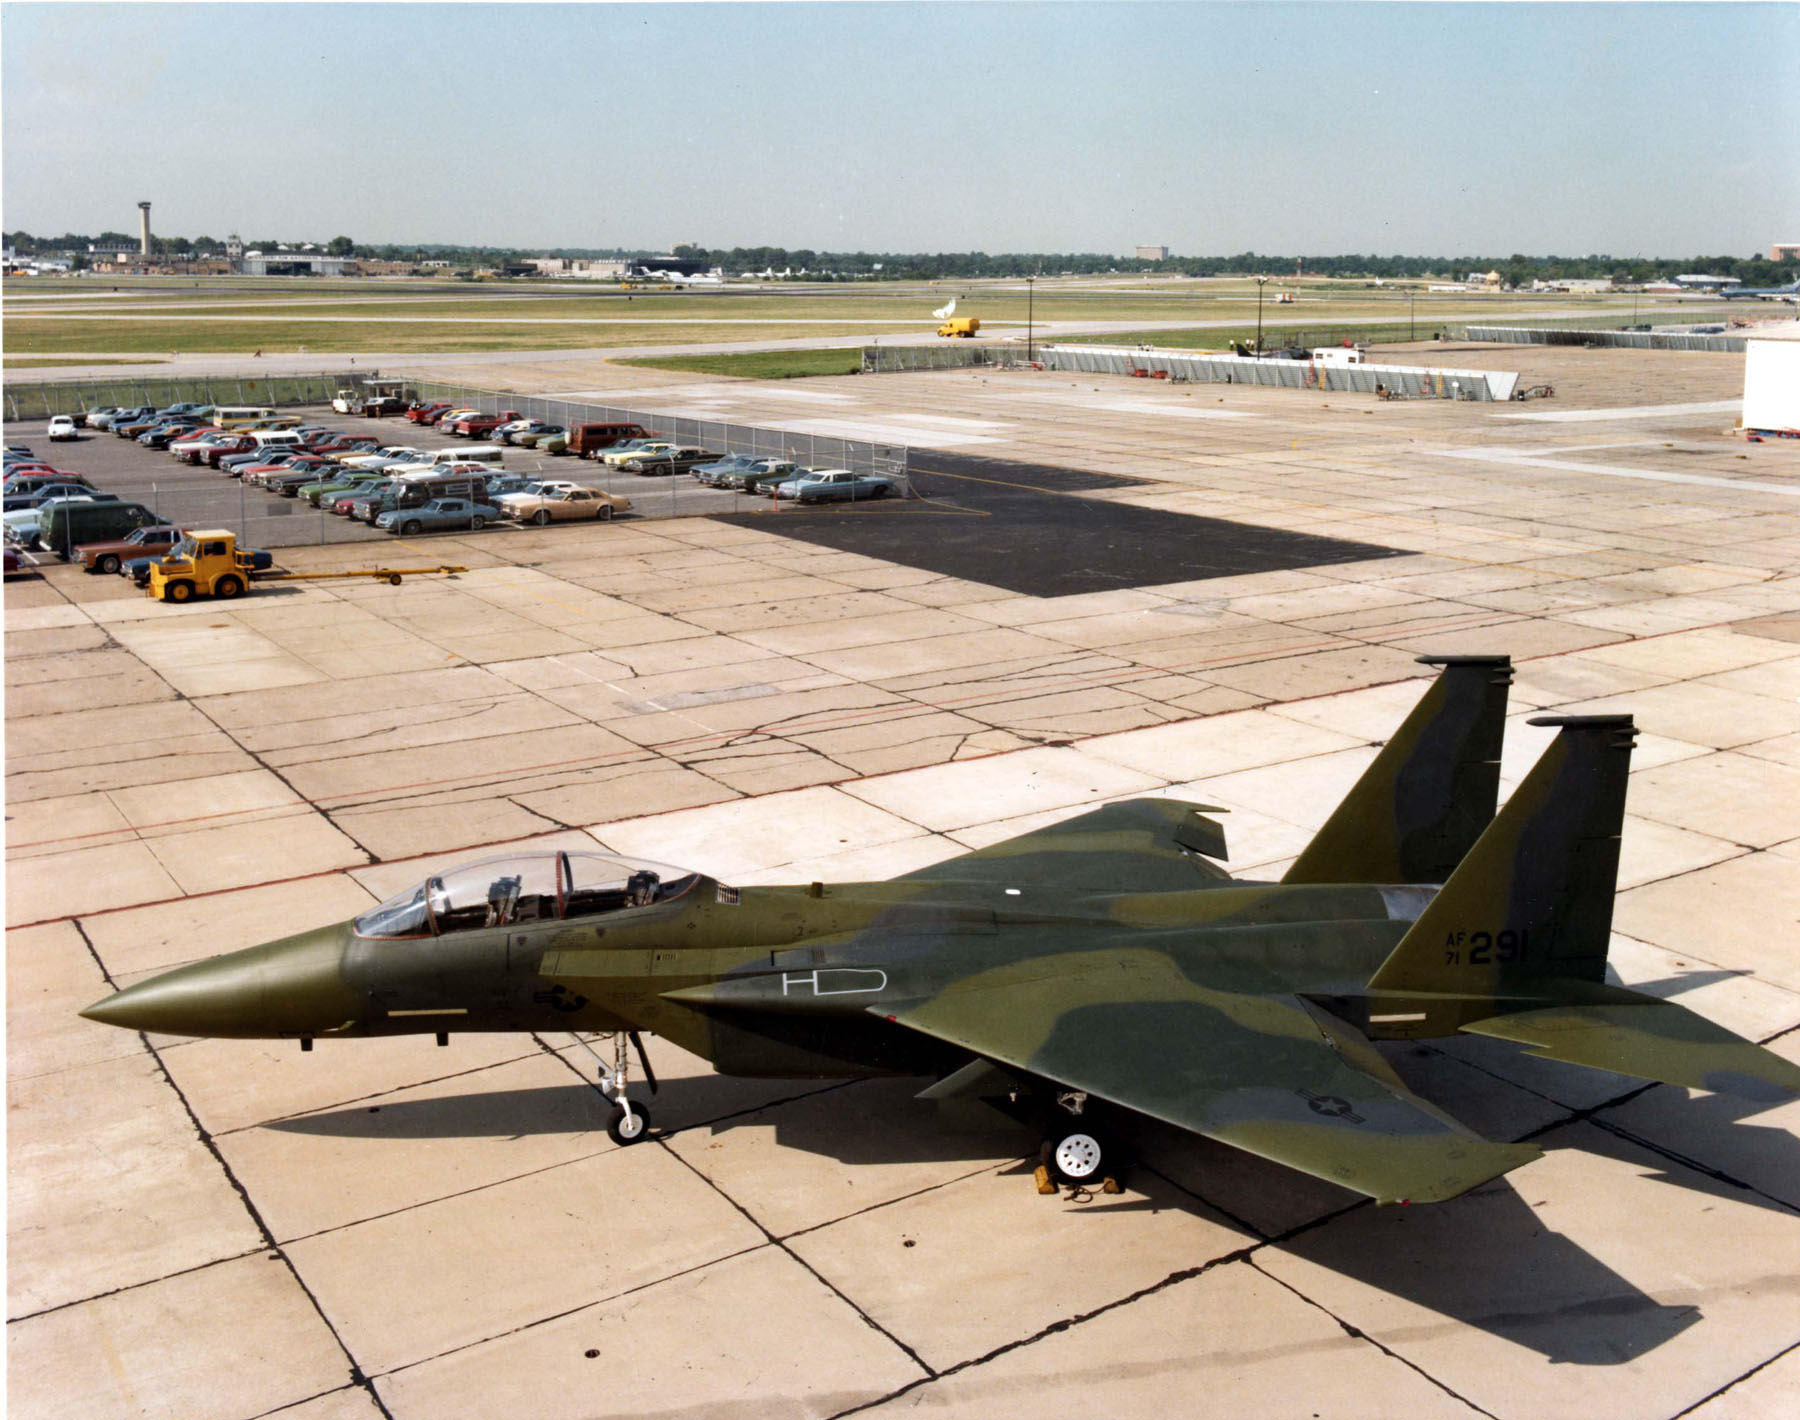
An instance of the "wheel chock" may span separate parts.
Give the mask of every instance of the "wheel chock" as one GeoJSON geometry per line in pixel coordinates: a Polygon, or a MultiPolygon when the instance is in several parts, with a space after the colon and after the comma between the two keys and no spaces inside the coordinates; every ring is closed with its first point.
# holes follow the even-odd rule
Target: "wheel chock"
{"type": "Polygon", "coordinates": [[[1035,1177],[1036,1191],[1041,1195],[1056,1195],[1058,1191],[1058,1184],[1051,1178],[1047,1167],[1039,1165],[1035,1171],[1035,1177]]]}
{"type": "Polygon", "coordinates": [[[1115,1177],[1107,1176],[1104,1180],[1100,1191],[1104,1194],[1117,1195],[1124,1193],[1122,1187],[1115,1177]]]}

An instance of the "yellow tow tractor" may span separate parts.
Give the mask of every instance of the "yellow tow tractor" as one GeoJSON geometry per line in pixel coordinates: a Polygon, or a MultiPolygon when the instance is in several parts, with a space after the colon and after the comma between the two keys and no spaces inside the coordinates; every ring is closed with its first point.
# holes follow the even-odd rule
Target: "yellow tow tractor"
{"type": "Polygon", "coordinates": [[[274,570],[269,552],[238,549],[234,534],[226,529],[190,531],[164,556],[150,562],[147,592],[154,599],[183,604],[200,594],[226,600],[236,598],[256,584],[368,577],[399,586],[404,575],[451,574],[467,571],[466,567],[454,565],[364,568],[302,573],[274,570]]]}
{"type": "Polygon", "coordinates": [[[937,330],[938,337],[973,338],[980,329],[981,322],[979,317],[957,317],[946,320],[937,330]]]}

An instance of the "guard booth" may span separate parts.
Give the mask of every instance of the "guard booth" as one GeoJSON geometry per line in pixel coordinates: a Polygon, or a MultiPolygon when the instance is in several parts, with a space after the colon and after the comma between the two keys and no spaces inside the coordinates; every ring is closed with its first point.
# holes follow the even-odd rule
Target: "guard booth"
{"type": "Polygon", "coordinates": [[[1800,435],[1800,329],[1793,338],[1761,337],[1747,339],[1745,346],[1745,374],[1741,427],[1746,431],[1772,432],[1785,435],[1800,435]]]}

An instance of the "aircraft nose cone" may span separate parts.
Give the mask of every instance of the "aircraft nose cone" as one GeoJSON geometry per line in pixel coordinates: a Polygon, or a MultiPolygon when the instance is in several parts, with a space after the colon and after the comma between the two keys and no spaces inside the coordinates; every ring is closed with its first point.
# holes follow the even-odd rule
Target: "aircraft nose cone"
{"type": "Polygon", "coordinates": [[[252,1020],[261,1014],[263,995],[260,972],[228,960],[196,964],[135,984],[79,1013],[89,1019],[123,1028],[165,1034],[200,1036],[228,1033],[220,1028],[252,1020]]]}
{"type": "Polygon", "coordinates": [[[361,998],[344,985],[338,970],[343,934],[334,928],[184,966],[126,988],[80,1012],[87,1019],[122,1028],[162,1034],[207,1037],[266,1038],[320,1033],[346,1024],[360,1015],[361,998]]]}

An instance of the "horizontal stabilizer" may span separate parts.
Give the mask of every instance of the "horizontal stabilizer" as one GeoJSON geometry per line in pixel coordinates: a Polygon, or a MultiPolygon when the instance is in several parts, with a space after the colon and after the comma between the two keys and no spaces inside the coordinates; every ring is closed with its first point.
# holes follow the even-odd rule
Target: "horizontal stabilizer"
{"type": "Polygon", "coordinates": [[[1532,1055],[1632,1076],[1771,1103],[1800,1095],[1800,1067],[1677,1004],[1647,997],[1635,1002],[1550,1007],[1465,1023],[1463,1031],[1525,1044],[1532,1055]]]}

